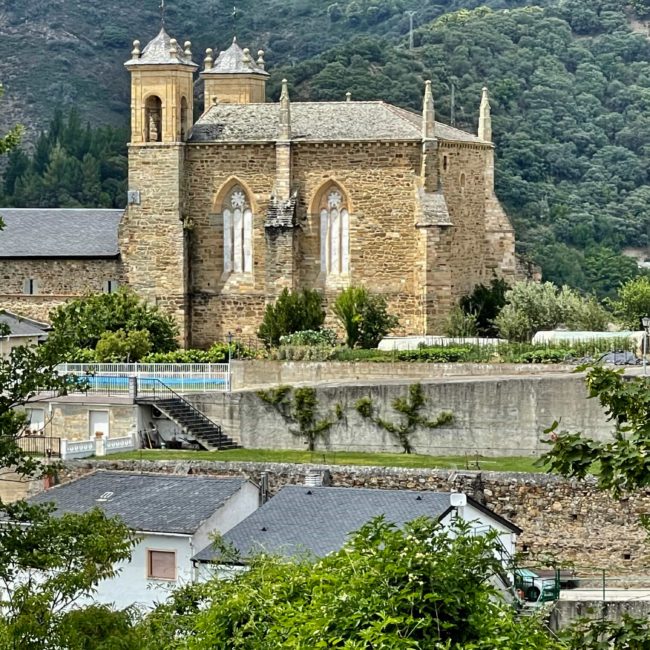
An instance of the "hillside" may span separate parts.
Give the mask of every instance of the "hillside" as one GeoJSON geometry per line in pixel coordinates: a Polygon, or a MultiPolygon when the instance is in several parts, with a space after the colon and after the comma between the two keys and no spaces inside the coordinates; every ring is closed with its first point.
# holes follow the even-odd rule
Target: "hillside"
{"type": "MultiPolygon", "coordinates": [[[[128,58],[132,41],[137,38],[144,44],[158,32],[160,19],[159,0],[28,0],[5,0],[0,5],[0,79],[6,87],[0,129],[13,121],[25,122],[33,131],[44,127],[57,106],[66,107],[78,104],[83,116],[99,123],[121,124],[128,117],[128,78],[122,64],[128,58]]],[[[417,24],[423,24],[449,10],[464,6],[469,3],[449,0],[432,5],[425,0],[339,0],[332,3],[314,0],[167,0],[166,23],[169,31],[182,40],[191,39],[196,60],[201,62],[206,47],[223,49],[228,46],[234,34],[253,49],[264,48],[271,69],[285,62],[295,63],[324,51],[361,33],[384,35],[396,42],[407,34],[410,25],[406,10],[417,10],[417,24]]],[[[504,5],[500,0],[489,0],[487,4],[504,5]]]]}
{"type": "MultiPolygon", "coordinates": [[[[420,108],[422,81],[432,78],[439,119],[475,130],[481,86],[490,85],[498,156],[497,189],[515,223],[520,250],[542,265],[546,278],[610,296],[619,281],[635,273],[635,264],[619,255],[622,247],[646,248],[649,235],[650,45],[641,23],[620,0],[548,0],[535,3],[507,0],[483,2],[460,0],[432,5],[424,0],[341,0],[329,4],[313,0],[241,0],[234,15],[232,4],[221,1],[168,0],[167,23],[172,34],[193,39],[196,61],[207,46],[224,48],[235,31],[241,43],[266,50],[272,96],[277,96],[280,78],[289,77],[293,99],[340,99],[350,90],[356,100],[382,98],[405,107],[420,108]],[[408,10],[416,10],[415,50],[408,50],[408,10]]],[[[10,0],[0,15],[0,76],[7,88],[0,121],[22,121],[35,128],[44,128],[55,107],[76,104],[84,118],[95,124],[123,124],[127,121],[128,79],[122,65],[133,37],[145,42],[158,30],[158,0],[145,0],[140,7],[122,0],[82,2],[33,0],[28,3],[10,0]]]]}

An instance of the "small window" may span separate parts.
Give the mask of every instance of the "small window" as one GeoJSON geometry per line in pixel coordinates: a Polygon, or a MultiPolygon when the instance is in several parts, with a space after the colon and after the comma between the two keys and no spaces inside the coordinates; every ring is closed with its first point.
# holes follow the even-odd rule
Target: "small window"
{"type": "Polygon", "coordinates": [[[108,280],[104,282],[103,288],[103,292],[109,294],[115,293],[117,290],[119,286],[119,284],[117,280],[108,280]]]}
{"type": "Polygon", "coordinates": [[[24,281],[23,292],[28,295],[33,295],[37,293],[37,282],[34,278],[29,278],[24,281]]]}
{"type": "Polygon", "coordinates": [[[449,160],[447,154],[443,155],[443,170],[446,171],[447,171],[449,164],[449,160]]]}
{"type": "Polygon", "coordinates": [[[151,579],[170,580],[176,580],[176,553],[173,551],[164,551],[148,550],[148,556],[147,577],[151,579]]]}
{"type": "Polygon", "coordinates": [[[461,173],[460,178],[460,186],[461,190],[464,190],[466,185],[466,177],[465,173],[461,173]]]}

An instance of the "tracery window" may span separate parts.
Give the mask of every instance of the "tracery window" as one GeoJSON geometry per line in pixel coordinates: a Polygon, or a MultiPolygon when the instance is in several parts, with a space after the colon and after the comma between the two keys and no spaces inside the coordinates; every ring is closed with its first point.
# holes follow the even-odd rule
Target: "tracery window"
{"type": "Polygon", "coordinates": [[[224,272],[252,273],[252,238],[253,216],[251,206],[245,191],[241,186],[235,185],[228,193],[225,198],[222,207],[224,230],[224,272]]]}
{"type": "Polygon", "coordinates": [[[337,186],[333,185],[322,193],[320,204],[321,262],[321,272],[332,275],[340,275],[349,273],[349,210],[344,194],[337,186]]]}

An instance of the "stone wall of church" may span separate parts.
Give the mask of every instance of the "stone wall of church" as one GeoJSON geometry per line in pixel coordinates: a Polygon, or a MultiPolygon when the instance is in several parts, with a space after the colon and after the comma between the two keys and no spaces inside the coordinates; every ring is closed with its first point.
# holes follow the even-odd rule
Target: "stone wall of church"
{"type": "Polygon", "coordinates": [[[125,282],[143,298],[160,307],[172,315],[178,324],[181,332],[181,344],[187,344],[189,339],[190,321],[187,288],[186,232],[183,209],[183,192],[182,175],[185,145],[173,144],[151,143],[147,145],[131,145],[129,149],[129,189],[140,192],[140,203],[129,206],[120,225],[119,239],[124,268],[125,282]]]}
{"type": "Polygon", "coordinates": [[[403,331],[418,332],[422,331],[421,275],[422,271],[420,234],[415,227],[415,176],[420,164],[420,143],[376,143],[351,142],[347,143],[306,143],[293,146],[293,187],[298,190],[299,244],[299,286],[323,288],[331,301],[341,288],[350,284],[363,284],[373,292],[384,295],[392,312],[398,315],[403,331]],[[350,215],[350,278],[342,282],[332,282],[321,275],[320,258],[320,216],[313,202],[330,180],[336,181],[347,197],[350,215]]]}
{"type": "Polygon", "coordinates": [[[485,157],[492,151],[487,147],[482,145],[442,142],[439,150],[442,184],[450,215],[454,225],[451,235],[449,260],[451,283],[451,298],[453,303],[471,291],[475,285],[485,279],[486,258],[488,254],[485,235],[485,210],[486,206],[485,193],[486,180],[485,175],[485,157]]]}
{"type": "Polygon", "coordinates": [[[254,337],[262,318],[265,307],[265,254],[266,248],[264,226],[265,214],[275,181],[275,147],[269,144],[261,145],[193,145],[189,147],[186,162],[186,210],[191,223],[191,267],[190,285],[192,297],[192,346],[207,347],[217,339],[224,339],[228,331],[241,330],[241,336],[254,337]],[[253,213],[253,272],[249,274],[224,274],[224,263],[222,201],[227,193],[237,183],[247,192],[253,213]]]}
{"type": "MultiPolygon", "coordinates": [[[[479,282],[489,280],[486,260],[494,257],[486,237],[486,156],[492,151],[483,145],[441,142],[438,152],[443,189],[454,225],[435,241],[445,249],[434,257],[444,266],[430,289],[432,295],[423,296],[427,235],[415,226],[416,181],[420,168],[420,143],[292,143],[292,189],[298,191],[297,217],[299,226],[294,232],[297,275],[295,286],[321,289],[329,304],[343,287],[359,283],[386,297],[390,309],[399,316],[402,333],[420,333],[441,322],[452,304],[479,282]],[[330,181],[336,182],[346,196],[350,215],[350,277],[324,277],[320,262],[320,218],[315,200],[330,181]]],[[[197,144],[188,146],[185,164],[185,215],[191,225],[191,277],[192,345],[207,346],[231,331],[246,337],[255,335],[270,296],[267,272],[267,237],[264,227],[265,213],[276,182],[276,157],[274,144],[197,144]],[[236,183],[246,191],[253,213],[253,273],[224,273],[222,201],[236,183]]]]}
{"type": "Polygon", "coordinates": [[[18,259],[14,260],[3,260],[0,266],[0,309],[6,309],[20,315],[47,322],[50,310],[66,301],[88,293],[102,292],[106,281],[123,282],[121,263],[118,259],[18,259]],[[25,281],[30,279],[35,280],[35,295],[24,294],[25,281]]]}

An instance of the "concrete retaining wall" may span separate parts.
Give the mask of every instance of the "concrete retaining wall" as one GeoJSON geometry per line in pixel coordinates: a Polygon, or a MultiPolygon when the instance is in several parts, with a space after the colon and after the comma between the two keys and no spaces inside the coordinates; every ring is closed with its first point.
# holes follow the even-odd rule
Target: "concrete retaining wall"
{"type": "MultiPolygon", "coordinates": [[[[454,414],[454,422],[436,429],[419,428],[412,436],[412,443],[418,453],[437,455],[479,454],[486,456],[507,456],[538,455],[547,449],[540,441],[544,432],[557,418],[563,429],[584,431],[597,438],[604,439],[611,435],[612,428],[597,401],[587,399],[583,378],[574,374],[542,374],[522,377],[508,377],[452,378],[421,383],[427,402],[422,414],[432,418],[444,410],[454,414]]],[[[378,416],[392,422],[400,422],[400,417],[391,406],[394,399],[408,395],[409,380],[387,383],[385,379],[382,384],[365,381],[356,384],[316,385],[319,418],[329,418],[336,421],[318,442],[317,449],[333,451],[365,451],[388,452],[402,451],[398,439],[372,422],[361,417],[355,408],[356,401],[364,397],[370,398],[378,416]],[[339,421],[334,415],[338,407],[344,415],[339,421]]],[[[305,449],[305,440],[291,432],[293,427],[283,419],[274,406],[263,401],[255,392],[250,390],[223,394],[194,395],[189,398],[195,405],[223,427],[225,432],[248,448],[305,449]]]]}
{"type": "Polygon", "coordinates": [[[259,360],[241,361],[234,360],[232,364],[232,390],[239,390],[252,387],[287,384],[312,384],[322,382],[339,382],[360,380],[400,378],[424,380],[444,377],[511,376],[572,373],[576,366],[548,364],[495,364],[394,362],[319,362],[287,361],[283,362],[259,360]]]}

